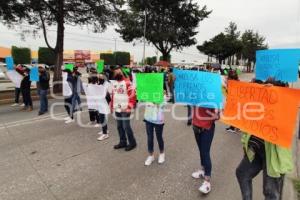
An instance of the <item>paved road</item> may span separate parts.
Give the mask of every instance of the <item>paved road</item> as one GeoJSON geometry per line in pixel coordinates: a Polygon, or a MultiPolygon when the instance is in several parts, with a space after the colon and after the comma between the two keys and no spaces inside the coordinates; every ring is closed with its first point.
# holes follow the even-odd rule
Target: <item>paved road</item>
{"type": "MultiPolygon", "coordinates": [[[[166,146],[166,162],[163,166],[156,163],[149,167],[144,167],[144,161],[147,155],[145,126],[142,120],[143,109],[138,112],[140,119],[133,119],[132,124],[138,143],[138,148],[131,152],[113,150],[113,145],[118,142],[116,123],[111,117],[109,121],[110,138],[102,142],[96,141],[98,128],[84,128],[75,123],[66,125],[63,121],[51,119],[49,115],[37,117],[37,109],[30,113],[21,112],[16,108],[5,106],[0,106],[0,200],[149,200],[161,199],[166,200],[183,199],[194,200],[198,199],[217,200],[237,200],[241,199],[239,188],[235,176],[235,169],[242,157],[242,151],[239,135],[225,133],[225,125],[218,121],[212,148],[213,175],[212,179],[213,191],[207,196],[201,195],[197,190],[200,182],[191,178],[191,173],[199,166],[199,157],[191,126],[187,127],[185,121],[172,119],[171,113],[167,113],[164,135],[166,146]]],[[[254,182],[254,200],[263,199],[262,192],[262,177],[258,176],[254,182]]],[[[284,200],[293,199],[292,188],[288,179],[284,191],[284,200]]],[[[173,110],[177,116],[186,117],[186,107],[180,106],[173,110]]],[[[54,109],[55,117],[60,118],[64,117],[64,111],[61,105],[54,109]]],[[[88,113],[84,112],[76,119],[82,119],[83,123],[88,122],[88,113]]],[[[167,108],[172,109],[171,104],[167,108]]],[[[58,101],[51,101],[52,104],[58,101]]]]}
{"type": "MultiPolygon", "coordinates": [[[[101,200],[162,199],[198,199],[219,200],[224,199],[237,200],[241,198],[237,182],[234,173],[235,169],[242,157],[242,152],[239,135],[224,133],[225,125],[218,123],[212,149],[213,173],[213,191],[207,196],[201,195],[197,190],[200,182],[192,179],[190,175],[198,166],[199,158],[191,127],[186,126],[185,121],[177,121],[173,120],[170,113],[166,113],[166,122],[164,134],[166,145],[166,163],[162,165],[154,164],[148,168],[143,165],[146,155],[146,137],[144,124],[141,119],[131,121],[138,143],[138,148],[131,152],[113,150],[113,145],[117,143],[118,139],[115,121],[110,118],[109,122],[110,138],[103,142],[96,141],[98,128],[84,128],[74,124],[67,125],[60,121],[52,120],[49,116],[37,117],[36,112],[28,113],[19,112],[16,107],[0,106],[0,120],[2,124],[0,128],[0,200],[56,200],[84,200],[97,199],[101,200]]],[[[254,199],[262,199],[261,180],[260,175],[254,182],[254,199]]],[[[175,109],[175,113],[180,117],[186,116],[186,107],[180,106],[175,109]]],[[[285,199],[291,199],[291,189],[289,185],[285,189],[285,199]]],[[[62,117],[63,107],[58,107],[55,111],[57,117],[62,117]]],[[[88,122],[88,113],[81,113],[82,122],[88,122]]],[[[143,110],[138,113],[142,116],[143,110]]]]}

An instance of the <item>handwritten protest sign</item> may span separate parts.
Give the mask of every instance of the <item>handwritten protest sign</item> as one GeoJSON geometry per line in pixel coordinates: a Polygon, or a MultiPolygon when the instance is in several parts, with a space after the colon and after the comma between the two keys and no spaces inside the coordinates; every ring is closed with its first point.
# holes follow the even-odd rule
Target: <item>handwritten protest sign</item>
{"type": "Polygon", "coordinates": [[[38,67],[32,67],[30,70],[30,81],[33,81],[38,82],[39,80],[39,74],[38,67]]]}
{"type": "Polygon", "coordinates": [[[14,62],[12,57],[6,57],[5,60],[6,66],[8,71],[9,70],[13,70],[14,68],[14,62]]]}
{"type": "Polygon", "coordinates": [[[62,72],[62,78],[63,82],[62,80],[63,90],[63,96],[65,97],[69,97],[73,94],[72,89],[70,86],[70,85],[67,81],[68,73],[66,72],[62,72]]]}
{"type": "Polygon", "coordinates": [[[174,69],[175,79],[176,77],[175,84],[175,99],[176,103],[180,103],[197,106],[201,107],[214,108],[223,108],[223,98],[221,88],[221,75],[213,73],[196,71],[186,70],[182,70],[174,69]]]}
{"type": "Polygon", "coordinates": [[[108,89],[108,84],[99,85],[93,84],[89,84],[83,83],[83,88],[85,92],[87,100],[87,104],[89,109],[94,109],[99,111],[99,113],[104,114],[109,114],[110,112],[110,110],[108,104],[106,100],[106,96],[108,89]]]}
{"type": "Polygon", "coordinates": [[[14,70],[9,70],[11,71],[7,71],[6,74],[9,79],[14,83],[16,88],[20,88],[21,82],[23,78],[23,76],[21,76],[18,72],[14,70]]]}
{"type": "Polygon", "coordinates": [[[273,49],[269,50],[261,50],[256,52],[256,70],[255,68],[256,79],[263,80],[263,81],[270,77],[274,77],[277,81],[278,80],[289,82],[296,82],[298,79],[298,67],[300,63],[300,49],[273,49]]]}
{"type": "Polygon", "coordinates": [[[65,69],[68,70],[73,71],[74,67],[74,64],[65,64],[65,69]]]}
{"type": "Polygon", "coordinates": [[[163,74],[161,73],[138,73],[137,75],[136,73],[137,95],[137,99],[140,101],[144,102],[161,103],[163,102],[164,95],[163,90],[163,74]]]}
{"type": "Polygon", "coordinates": [[[102,73],[104,69],[104,60],[99,60],[95,63],[97,64],[97,69],[96,69],[98,73],[102,73]]]}
{"type": "Polygon", "coordinates": [[[228,93],[225,108],[222,119],[222,121],[238,128],[245,132],[256,136],[274,144],[284,147],[289,147],[291,146],[298,110],[300,99],[300,92],[299,90],[287,88],[261,85],[252,83],[246,83],[235,81],[228,81],[228,93]]]}

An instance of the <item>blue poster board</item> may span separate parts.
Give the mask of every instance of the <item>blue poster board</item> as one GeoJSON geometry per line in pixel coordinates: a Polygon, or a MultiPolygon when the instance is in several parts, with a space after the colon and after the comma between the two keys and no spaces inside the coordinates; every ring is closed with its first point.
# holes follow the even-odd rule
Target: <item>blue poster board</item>
{"type": "Polygon", "coordinates": [[[12,57],[6,57],[5,60],[6,65],[8,72],[10,70],[14,70],[14,62],[12,57]]]}
{"type": "Polygon", "coordinates": [[[268,79],[269,77],[273,77],[277,80],[288,82],[296,82],[298,79],[298,68],[300,61],[300,49],[272,49],[270,50],[261,50],[256,52],[256,65],[255,74],[257,79],[264,81],[268,79]]]}
{"type": "Polygon", "coordinates": [[[216,108],[220,109],[223,108],[223,97],[221,89],[221,77],[219,74],[207,72],[174,69],[175,79],[175,102],[190,105],[201,107],[212,108],[216,108]]]}
{"type": "Polygon", "coordinates": [[[38,67],[32,67],[30,70],[30,81],[33,81],[38,82],[39,80],[39,74],[38,67]]]}

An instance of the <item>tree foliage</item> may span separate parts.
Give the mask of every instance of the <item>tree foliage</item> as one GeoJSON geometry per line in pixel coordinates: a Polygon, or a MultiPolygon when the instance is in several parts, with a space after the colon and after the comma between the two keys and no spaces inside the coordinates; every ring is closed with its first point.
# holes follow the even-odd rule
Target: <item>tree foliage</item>
{"type": "Polygon", "coordinates": [[[11,53],[14,60],[14,63],[17,64],[31,64],[31,50],[29,48],[25,48],[19,47],[21,48],[14,46],[12,46],[11,53]]]}
{"type": "Polygon", "coordinates": [[[55,53],[50,49],[46,47],[40,47],[38,51],[38,59],[39,63],[44,64],[50,65],[54,65],[55,63],[55,53]]]}
{"type": "Polygon", "coordinates": [[[225,31],[218,34],[208,41],[204,41],[202,45],[197,46],[198,50],[208,56],[216,58],[220,64],[224,62],[227,58],[229,64],[234,64],[234,56],[238,59],[242,58],[247,61],[249,67],[255,60],[256,50],[265,49],[269,47],[265,43],[265,38],[258,33],[251,30],[247,30],[241,35],[240,30],[239,32],[236,23],[231,22],[227,28],[225,28],[225,31]]]}
{"type": "Polygon", "coordinates": [[[147,57],[146,60],[146,64],[149,65],[154,65],[157,61],[157,57],[155,56],[151,57],[147,57]]]}
{"type": "MultiPolygon", "coordinates": [[[[96,33],[105,30],[106,27],[114,21],[116,14],[116,9],[123,4],[123,0],[108,0],[104,1],[94,0],[8,0],[6,1],[1,1],[0,16],[0,20],[5,24],[11,27],[15,25],[26,24],[33,25],[42,30],[47,47],[53,50],[56,56],[56,66],[54,70],[54,83],[61,80],[61,66],[63,62],[64,36],[65,25],[80,25],[78,26],[90,25],[96,33]],[[56,40],[52,46],[47,36],[47,27],[56,25],[56,40]]],[[[54,92],[59,92],[61,89],[61,84],[54,84],[54,92]]]]}
{"type": "Polygon", "coordinates": [[[110,65],[115,65],[115,61],[114,56],[112,53],[101,53],[100,55],[100,59],[103,60],[104,60],[104,64],[107,65],[112,66],[110,65]]]}
{"type": "Polygon", "coordinates": [[[120,66],[126,65],[130,65],[130,53],[128,52],[114,52],[113,56],[114,56],[116,66],[117,65],[122,65],[120,66]]]}
{"type": "Polygon", "coordinates": [[[146,31],[145,38],[147,42],[153,44],[162,54],[165,61],[172,50],[181,50],[186,47],[196,44],[196,39],[195,37],[198,32],[197,28],[200,22],[201,21],[208,17],[211,11],[207,11],[207,7],[203,6],[202,8],[196,3],[190,0],[128,0],[128,8],[120,12],[118,24],[119,26],[116,30],[126,42],[131,42],[135,40],[141,40],[144,36],[145,15],[146,17],[146,31]]]}

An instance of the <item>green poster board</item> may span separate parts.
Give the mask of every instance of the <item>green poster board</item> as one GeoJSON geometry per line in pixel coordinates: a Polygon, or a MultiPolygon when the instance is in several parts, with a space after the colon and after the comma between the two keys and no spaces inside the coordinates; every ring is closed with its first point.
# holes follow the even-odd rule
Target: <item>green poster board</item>
{"type": "Polygon", "coordinates": [[[102,73],[104,69],[104,60],[98,60],[96,63],[97,67],[97,71],[98,73],[102,73]]]}
{"type": "Polygon", "coordinates": [[[73,71],[74,67],[74,64],[65,64],[65,70],[66,70],[69,69],[67,70],[73,71]]]}
{"type": "Polygon", "coordinates": [[[164,98],[163,85],[163,73],[138,73],[137,75],[136,73],[137,91],[137,96],[138,100],[143,102],[162,103],[164,98]]]}

